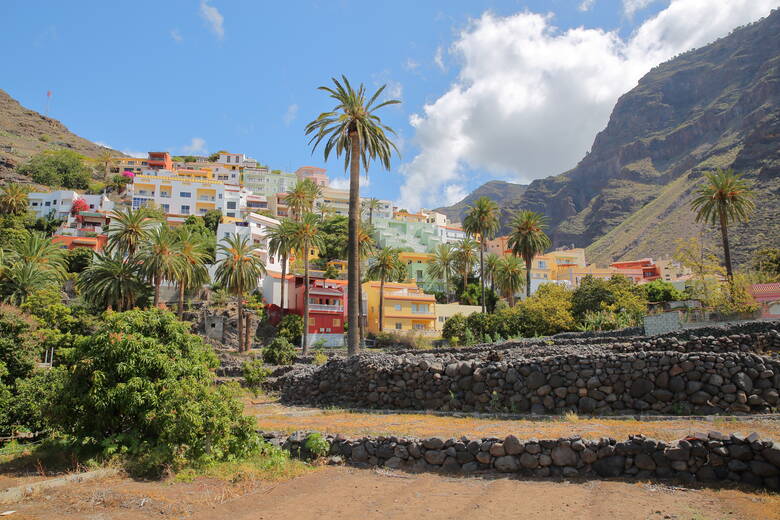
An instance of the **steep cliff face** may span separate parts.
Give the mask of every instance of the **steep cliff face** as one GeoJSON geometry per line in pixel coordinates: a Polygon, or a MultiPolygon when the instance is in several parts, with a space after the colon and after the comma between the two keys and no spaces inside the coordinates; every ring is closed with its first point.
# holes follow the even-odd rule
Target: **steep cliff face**
{"type": "Polygon", "coordinates": [[[462,222],[463,218],[471,205],[480,197],[486,196],[503,204],[517,204],[526,190],[528,186],[502,181],[489,181],[478,188],[458,203],[448,207],[438,208],[436,210],[446,215],[454,222],[462,222]]]}
{"type": "Polygon", "coordinates": [[[631,257],[673,253],[675,239],[703,232],[705,237],[715,238],[710,231],[695,224],[688,204],[704,171],[719,168],[734,168],[755,182],[758,208],[750,225],[735,229],[736,261],[744,261],[754,248],[765,245],[780,245],[780,37],[780,10],[701,49],[690,51],[654,68],[640,80],[637,86],[618,100],[606,128],[596,136],[592,149],[575,168],[560,175],[532,182],[514,203],[503,203],[508,210],[532,209],[549,216],[554,243],[587,246],[591,260],[602,262],[631,257]]]}

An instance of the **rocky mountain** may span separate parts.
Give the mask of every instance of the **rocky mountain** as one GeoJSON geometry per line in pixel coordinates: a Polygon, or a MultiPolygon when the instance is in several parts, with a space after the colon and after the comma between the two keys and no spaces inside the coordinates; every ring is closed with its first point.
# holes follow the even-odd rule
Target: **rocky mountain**
{"type": "Polygon", "coordinates": [[[505,204],[514,205],[519,203],[528,186],[504,181],[500,181],[496,180],[485,183],[459,202],[449,207],[437,208],[436,211],[446,214],[453,222],[461,222],[467,211],[469,206],[473,204],[476,199],[485,196],[497,201],[503,206],[505,204]]]}
{"type": "MultiPolygon", "coordinates": [[[[677,239],[699,234],[715,245],[719,235],[707,227],[696,224],[688,205],[705,171],[720,168],[733,168],[754,182],[757,209],[749,224],[735,227],[732,234],[736,262],[745,262],[754,249],[767,245],[780,246],[780,37],[780,9],[766,17],[702,48],[687,52],[650,70],[633,89],[619,98],[606,128],[597,135],[590,152],[572,170],[531,183],[510,200],[495,196],[507,214],[518,209],[531,209],[548,215],[554,244],[588,247],[588,259],[600,263],[646,256],[665,256],[673,253],[677,239]]],[[[480,191],[482,187],[459,204],[443,210],[449,214],[480,191]]]]}
{"type": "MultiPolygon", "coordinates": [[[[36,154],[44,150],[64,148],[73,150],[87,157],[97,157],[104,148],[69,131],[61,122],[24,107],[7,93],[0,88],[0,182],[29,182],[28,178],[15,172],[15,168],[36,154]]],[[[121,152],[113,151],[116,156],[125,156],[121,152]]]]}

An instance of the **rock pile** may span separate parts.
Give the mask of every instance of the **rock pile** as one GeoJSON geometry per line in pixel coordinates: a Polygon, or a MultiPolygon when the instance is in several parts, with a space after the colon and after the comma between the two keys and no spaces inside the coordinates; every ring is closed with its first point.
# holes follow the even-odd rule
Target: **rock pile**
{"type": "MultiPolygon", "coordinates": [[[[330,454],[352,464],[361,464],[416,471],[442,471],[450,473],[470,473],[480,471],[494,471],[540,477],[621,477],[641,480],[672,479],[689,483],[727,481],[780,490],[780,445],[768,440],[761,440],[756,433],[747,436],[714,432],[698,433],[672,444],[636,435],[623,442],[608,437],[590,441],[577,437],[543,440],[531,439],[523,441],[512,435],[503,438],[455,439],[430,438],[422,440],[402,437],[368,437],[349,439],[339,435],[324,437],[330,445],[330,454]]],[[[305,454],[307,434],[299,432],[289,436],[282,434],[265,434],[266,439],[297,454],[305,454]]]]}

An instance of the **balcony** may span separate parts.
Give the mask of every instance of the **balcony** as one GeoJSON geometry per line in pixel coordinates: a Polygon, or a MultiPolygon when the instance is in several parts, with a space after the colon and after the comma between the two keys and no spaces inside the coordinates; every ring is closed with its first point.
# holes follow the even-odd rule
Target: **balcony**
{"type": "Polygon", "coordinates": [[[344,306],[335,305],[317,304],[309,303],[309,311],[330,312],[334,312],[344,314],[344,306]]]}
{"type": "Polygon", "coordinates": [[[197,199],[198,201],[203,202],[215,202],[215,197],[203,196],[199,196],[197,199]]]}

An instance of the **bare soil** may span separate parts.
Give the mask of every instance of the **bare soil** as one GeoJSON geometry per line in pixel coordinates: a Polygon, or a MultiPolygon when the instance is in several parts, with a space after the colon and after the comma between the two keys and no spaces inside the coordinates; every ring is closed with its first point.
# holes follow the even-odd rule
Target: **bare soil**
{"type": "Polygon", "coordinates": [[[315,470],[287,482],[228,483],[211,479],[198,479],[191,483],[171,482],[140,482],[122,478],[79,484],[27,500],[21,504],[0,507],[0,511],[15,510],[9,517],[19,520],[89,519],[114,520],[136,520],[150,518],[177,518],[246,520],[291,518],[296,520],[331,518],[348,519],[503,519],[516,518],[554,520],[590,519],[712,520],[719,519],[771,520],[780,518],[780,496],[734,489],[687,489],[657,484],[614,481],[527,481],[491,475],[463,478],[341,467],[329,467],[315,470]]]}

